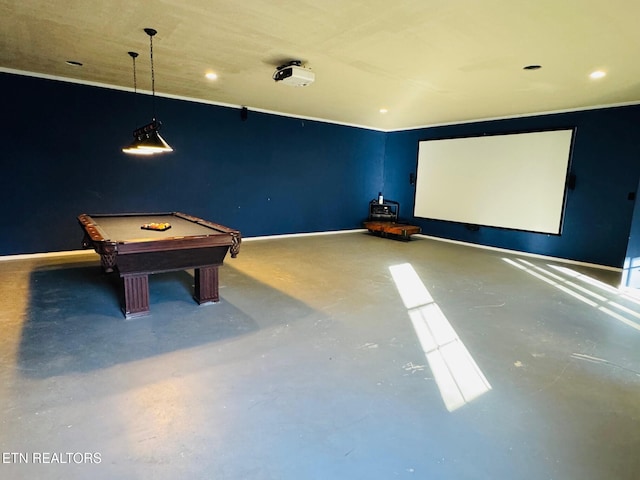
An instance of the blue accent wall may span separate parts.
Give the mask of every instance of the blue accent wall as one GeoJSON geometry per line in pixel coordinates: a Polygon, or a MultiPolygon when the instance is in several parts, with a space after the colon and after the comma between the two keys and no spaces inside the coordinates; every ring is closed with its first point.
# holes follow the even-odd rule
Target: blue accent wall
{"type": "Polygon", "coordinates": [[[404,207],[404,218],[420,226],[425,234],[459,241],[546,255],[609,266],[622,267],[626,251],[635,201],[628,199],[629,193],[636,191],[640,174],[640,142],[637,131],[640,120],[640,106],[621,107],[435,127],[391,133],[387,135],[384,169],[384,185],[386,197],[399,201],[404,207]],[[560,236],[484,227],[472,232],[463,224],[412,217],[415,189],[409,184],[409,174],[416,172],[419,141],[431,139],[529,131],[568,127],[576,127],[571,169],[576,178],[576,189],[567,191],[563,229],[560,236]]]}
{"type": "Polygon", "coordinates": [[[151,96],[5,73],[0,75],[0,89],[3,93],[3,113],[0,128],[0,138],[3,143],[0,200],[4,208],[0,230],[0,255],[79,249],[82,235],[75,217],[82,213],[104,213],[181,211],[241,230],[244,237],[360,228],[370,199],[376,195],[381,186],[385,133],[370,130],[249,111],[248,119],[242,122],[239,109],[156,97],[155,111],[163,124],[162,134],[174,149],[173,153],[150,157],[136,157],[122,153],[121,148],[131,142],[133,130],[152,121],[153,105],[151,96]]]}
{"type": "Polygon", "coordinates": [[[248,119],[243,122],[238,109],[156,97],[155,113],[163,123],[163,135],[176,152],[151,158],[126,155],[119,150],[132,140],[132,130],[151,121],[153,108],[151,96],[0,72],[3,108],[0,133],[2,143],[0,200],[4,208],[0,230],[0,255],[70,250],[79,248],[82,234],[75,217],[81,213],[101,213],[182,211],[241,230],[243,237],[359,228],[367,213],[368,203],[382,189],[385,198],[400,202],[400,217],[422,227],[423,233],[444,238],[618,267],[623,266],[635,204],[627,195],[637,189],[640,176],[640,141],[636,130],[640,122],[640,105],[453,125],[386,133],[365,129],[249,111],[248,119]],[[419,140],[511,132],[576,127],[571,171],[577,177],[575,190],[568,191],[562,235],[557,236],[484,227],[474,232],[457,223],[413,218],[414,192],[408,176],[416,171],[419,140]]]}

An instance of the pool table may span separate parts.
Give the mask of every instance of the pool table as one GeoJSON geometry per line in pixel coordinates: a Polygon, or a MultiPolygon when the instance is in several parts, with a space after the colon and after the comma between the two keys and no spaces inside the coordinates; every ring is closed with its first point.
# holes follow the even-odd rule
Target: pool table
{"type": "Polygon", "coordinates": [[[234,259],[240,251],[241,235],[239,231],[179,212],[166,213],[122,214],[81,214],[77,218],[84,233],[82,248],[92,248],[100,255],[102,266],[106,272],[117,271],[123,279],[124,287],[123,309],[126,319],[149,314],[149,295],[148,274],[180,270],[194,269],[195,277],[194,299],[200,304],[219,302],[218,283],[218,267],[222,265],[228,250],[234,259]],[[149,230],[141,227],[158,226],[163,224],[171,226],[164,230],[149,230]]]}

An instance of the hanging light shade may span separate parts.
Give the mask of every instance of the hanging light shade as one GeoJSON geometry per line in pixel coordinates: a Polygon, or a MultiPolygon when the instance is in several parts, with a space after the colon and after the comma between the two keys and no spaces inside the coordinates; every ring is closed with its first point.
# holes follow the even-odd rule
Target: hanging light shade
{"type": "Polygon", "coordinates": [[[173,150],[161,136],[159,133],[161,123],[154,118],[151,123],[133,133],[138,133],[134,142],[138,144],[136,148],[155,153],[171,152],[173,150]]]}
{"type": "Polygon", "coordinates": [[[158,132],[162,123],[154,119],[151,123],[135,130],[133,134],[135,140],[121,151],[131,154],[144,155],[149,155],[157,153],[170,152],[173,150],[158,132]]]}
{"type": "Polygon", "coordinates": [[[132,143],[121,149],[125,153],[135,155],[153,155],[155,152],[153,150],[142,148],[142,137],[136,137],[132,143]]]}
{"type": "Polygon", "coordinates": [[[157,131],[154,131],[143,139],[140,144],[138,148],[150,151],[154,153],[168,152],[172,152],[173,150],[157,131]]]}
{"type": "MultiPolygon", "coordinates": [[[[150,36],[150,51],[153,107],[153,118],[151,123],[137,129],[133,133],[134,141],[130,144],[122,149],[123,153],[138,155],[152,155],[158,153],[172,152],[173,150],[158,132],[162,123],[156,119],[155,112],[155,79],[153,59],[153,37],[158,31],[147,27],[143,30],[150,36]]],[[[134,52],[128,52],[133,59],[134,75],[134,94],[137,90],[136,81],[135,58],[139,55],[134,52]]]]}
{"type": "Polygon", "coordinates": [[[131,144],[123,148],[122,151],[126,153],[140,155],[149,155],[157,153],[170,152],[173,150],[159,133],[161,123],[155,119],[151,123],[137,129],[133,132],[134,140],[131,144]]]}
{"type": "Polygon", "coordinates": [[[140,143],[138,140],[134,140],[131,144],[123,148],[122,151],[125,153],[135,155],[153,155],[155,152],[140,147],[140,143]]]}

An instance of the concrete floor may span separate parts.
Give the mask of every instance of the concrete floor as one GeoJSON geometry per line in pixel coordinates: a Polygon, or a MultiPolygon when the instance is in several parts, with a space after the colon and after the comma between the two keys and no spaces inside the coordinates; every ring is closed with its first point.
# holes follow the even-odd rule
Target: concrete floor
{"type": "Polygon", "coordinates": [[[228,259],[220,273],[221,303],[199,307],[191,298],[192,275],[187,271],[150,276],[151,316],[125,322],[118,305],[119,278],[102,275],[96,255],[88,254],[0,262],[0,445],[2,452],[0,478],[79,479],[264,479],[309,480],[418,478],[423,479],[638,479],[640,475],[640,303],[614,289],[621,274],[418,238],[405,243],[355,232],[345,234],[259,240],[244,243],[237,259],[228,259]]]}

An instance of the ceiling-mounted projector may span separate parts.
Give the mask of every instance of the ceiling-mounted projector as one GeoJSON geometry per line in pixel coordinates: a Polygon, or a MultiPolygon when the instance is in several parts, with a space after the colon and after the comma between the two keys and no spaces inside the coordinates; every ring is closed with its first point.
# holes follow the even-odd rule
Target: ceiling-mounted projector
{"type": "Polygon", "coordinates": [[[274,81],[283,83],[284,84],[292,86],[307,86],[314,82],[315,78],[314,72],[302,66],[301,60],[294,60],[278,67],[277,68],[273,75],[274,81]]]}

